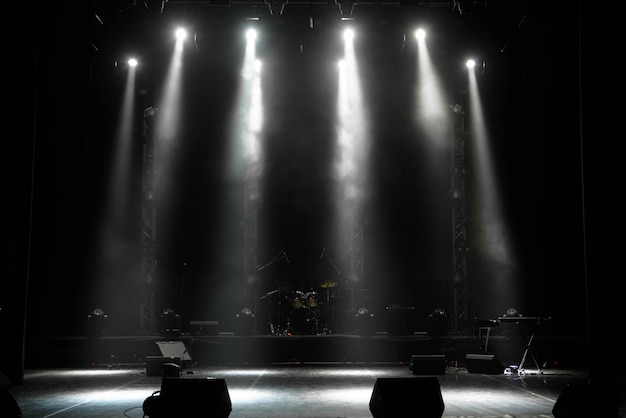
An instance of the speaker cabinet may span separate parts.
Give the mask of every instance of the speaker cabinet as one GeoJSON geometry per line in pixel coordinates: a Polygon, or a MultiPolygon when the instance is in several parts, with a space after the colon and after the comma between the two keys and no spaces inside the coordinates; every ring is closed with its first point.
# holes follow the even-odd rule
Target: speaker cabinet
{"type": "Polygon", "coordinates": [[[396,378],[377,378],[369,404],[370,411],[374,418],[394,418],[408,416],[424,418],[441,418],[445,409],[438,379],[432,375],[422,377],[396,378]]]}
{"type": "Polygon", "coordinates": [[[436,354],[432,355],[411,355],[410,372],[415,375],[444,375],[446,366],[446,357],[442,354],[436,354]]]}
{"type": "Polygon", "coordinates": [[[494,355],[490,354],[466,354],[466,358],[467,368],[469,373],[490,374],[502,374],[504,371],[504,367],[500,361],[496,359],[494,355]]]}
{"type": "Polygon", "coordinates": [[[0,386],[0,412],[2,415],[2,417],[11,418],[17,418],[22,417],[22,412],[19,406],[6,387],[0,386]]]}
{"type": "Polygon", "coordinates": [[[554,405],[552,411],[555,418],[580,418],[592,416],[591,399],[591,392],[588,386],[568,384],[561,393],[554,405]]]}
{"type": "Polygon", "coordinates": [[[143,407],[144,414],[151,418],[193,416],[198,417],[225,418],[229,416],[232,410],[232,405],[225,379],[206,378],[164,377],[162,381],[161,390],[144,400],[143,407]]]}
{"type": "Polygon", "coordinates": [[[620,412],[621,385],[617,381],[609,377],[602,378],[599,381],[597,377],[592,383],[568,383],[556,401],[553,407],[552,412],[555,418],[578,418],[599,417],[616,418],[621,417],[620,412]]]}

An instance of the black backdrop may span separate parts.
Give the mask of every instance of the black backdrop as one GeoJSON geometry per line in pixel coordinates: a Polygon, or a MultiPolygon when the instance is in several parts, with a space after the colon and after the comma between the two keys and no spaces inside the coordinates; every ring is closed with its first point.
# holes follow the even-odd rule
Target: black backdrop
{"type": "MultiPolygon", "coordinates": [[[[12,335],[20,335],[25,307],[27,334],[81,334],[82,319],[94,306],[94,247],[102,204],[102,193],[126,75],[112,64],[124,54],[126,39],[141,47],[152,69],[140,75],[139,88],[158,88],[169,58],[169,16],[200,15],[179,10],[163,13],[124,4],[78,4],[14,6],[16,14],[28,16],[28,32],[11,47],[24,64],[12,63],[8,89],[11,154],[12,246],[9,278],[3,290],[3,320],[12,335]],[[94,21],[95,10],[103,17],[104,25],[94,21]]],[[[617,120],[601,112],[593,117],[593,140],[581,149],[578,21],[575,10],[521,3],[496,3],[469,16],[441,6],[423,13],[441,18],[442,49],[437,52],[443,67],[456,61],[467,44],[482,45],[488,67],[480,79],[508,218],[513,232],[523,287],[524,310],[569,319],[584,328],[587,312],[586,296],[593,295],[592,307],[609,308],[598,300],[613,272],[613,251],[619,255],[609,227],[613,202],[606,194],[615,179],[603,158],[613,153],[603,146],[612,132],[600,130],[617,120]],[[590,286],[589,273],[597,280],[590,286]]],[[[373,301],[377,309],[393,303],[417,305],[421,315],[448,303],[451,241],[447,187],[449,179],[432,172],[446,173],[446,158],[431,165],[412,123],[404,81],[409,80],[414,57],[395,40],[393,27],[374,19],[364,57],[373,113],[374,160],[368,175],[374,179],[366,233],[366,281],[380,299],[373,301]]],[[[239,198],[221,174],[225,164],[227,122],[233,101],[234,72],[241,59],[241,47],[227,18],[217,18],[212,34],[198,30],[196,53],[186,56],[189,74],[183,128],[187,149],[181,146],[180,185],[172,205],[172,224],[163,231],[160,304],[178,304],[191,315],[230,316],[240,308],[240,293],[232,283],[241,281],[240,229],[221,229],[215,212],[225,200],[239,198]]],[[[331,203],[323,192],[331,180],[327,174],[331,130],[326,107],[334,93],[331,83],[324,83],[324,62],[313,59],[331,44],[332,25],[322,17],[312,33],[285,17],[275,18],[274,47],[265,46],[268,57],[279,49],[287,61],[275,60],[266,91],[269,103],[267,146],[268,198],[259,214],[263,222],[259,263],[284,249],[292,260],[261,276],[266,290],[277,280],[317,282],[332,273],[318,254],[327,241],[319,214],[331,203]],[[298,53],[295,37],[304,38],[314,51],[305,59],[298,53]]],[[[134,333],[138,299],[132,277],[140,267],[130,259],[111,267],[111,297],[118,301],[111,315],[119,333],[134,333]]],[[[507,300],[491,301],[488,258],[478,251],[470,254],[471,315],[497,316],[507,300]]],[[[463,100],[464,85],[452,70],[446,76],[450,101],[463,100]]],[[[132,242],[140,232],[130,225],[121,237],[132,242]]],[[[137,106],[138,124],[143,104],[141,94],[137,106]]],[[[136,177],[131,184],[138,193],[141,185],[136,177]]],[[[140,164],[139,147],[134,160],[140,164]]]]}

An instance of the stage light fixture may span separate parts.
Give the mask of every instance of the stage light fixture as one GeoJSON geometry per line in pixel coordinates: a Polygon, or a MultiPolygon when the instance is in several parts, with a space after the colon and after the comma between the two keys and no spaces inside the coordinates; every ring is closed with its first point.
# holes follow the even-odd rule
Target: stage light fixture
{"type": "Polygon", "coordinates": [[[458,104],[454,104],[456,105],[450,105],[451,110],[456,114],[464,115],[464,110],[462,106],[458,104]]]}
{"type": "Polygon", "coordinates": [[[516,308],[512,307],[511,307],[507,309],[504,315],[504,316],[509,317],[517,316],[521,316],[516,308]]]}
{"type": "Polygon", "coordinates": [[[181,330],[182,319],[180,315],[175,312],[172,308],[167,308],[163,310],[161,317],[161,330],[163,334],[170,335],[175,335],[180,334],[181,330]]]}
{"type": "Polygon", "coordinates": [[[436,308],[429,316],[428,327],[428,335],[433,336],[443,336],[447,335],[448,331],[448,316],[444,309],[440,308],[436,308]]]}
{"type": "Polygon", "coordinates": [[[237,334],[243,336],[253,334],[255,329],[255,324],[256,318],[254,313],[252,309],[248,307],[244,307],[236,316],[237,326],[237,334]]]}
{"type": "Polygon", "coordinates": [[[476,64],[475,60],[471,59],[468,59],[466,62],[466,67],[470,69],[474,68],[476,64]]]}
{"type": "Polygon", "coordinates": [[[183,28],[178,28],[175,33],[176,37],[177,40],[181,41],[185,39],[187,35],[187,31],[183,28]]]}
{"type": "Polygon", "coordinates": [[[108,317],[105,313],[101,308],[96,308],[87,316],[88,320],[88,337],[95,338],[107,335],[107,323],[108,317]]]}
{"type": "Polygon", "coordinates": [[[158,108],[157,108],[150,106],[146,108],[143,113],[144,118],[151,118],[155,116],[158,111],[158,108]]]}
{"type": "Polygon", "coordinates": [[[120,71],[125,70],[129,68],[134,68],[138,66],[138,60],[134,58],[129,58],[125,60],[115,60],[114,62],[114,66],[116,71],[120,71]]]}
{"type": "Polygon", "coordinates": [[[375,316],[369,309],[365,307],[360,307],[355,315],[355,332],[363,336],[370,335],[374,334],[374,322],[375,316]]]}

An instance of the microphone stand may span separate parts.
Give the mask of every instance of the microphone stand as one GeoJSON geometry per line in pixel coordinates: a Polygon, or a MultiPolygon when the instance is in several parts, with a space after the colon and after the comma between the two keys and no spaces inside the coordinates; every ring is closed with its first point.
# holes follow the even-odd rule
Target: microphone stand
{"type": "MultiPolygon", "coordinates": [[[[330,324],[336,327],[335,319],[334,314],[334,309],[330,305],[330,287],[326,287],[326,303],[328,316],[330,324]]],[[[322,258],[326,258],[328,260],[339,277],[341,274],[338,268],[332,259],[327,253],[326,248],[322,249],[322,258]]]]}
{"type": "Polygon", "coordinates": [[[325,247],[322,254],[322,256],[327,258],[336,272],[339,277],[341,274],[339,270],[334,262],[331,258],[327,253],[325,249],[325,247]]]}
{"type": "MultiPolygon", "coordinates": [[[[259,301],[263,299],[268,298],[268,310],[270,333],[273,334],[281,334],[275,323],[275,318],[273,318],[272,307],[272,301],[271,296],[281,292],[280,286],[277,283],[277,288],[267,293],[259,298],[259,301]]],[[[285,250],[282,250],[268,262],[258,267],[256,271],[261,271],[274,264],[284,259],[289,263],[285,250]]],[[[280,321],[282,313],[281,308],[282,303],[279,299],[278,304],[278,320],[280,321]]]]}
{"type": "Polygon", "coordinates": [[[283,259],[285,259],[288,263],[288,260],[286,254],[284,250],[281,250],[277,255],[268,262],[265,264],[257,268],[257,271],[261,271],[275,263],[283,259]]]}

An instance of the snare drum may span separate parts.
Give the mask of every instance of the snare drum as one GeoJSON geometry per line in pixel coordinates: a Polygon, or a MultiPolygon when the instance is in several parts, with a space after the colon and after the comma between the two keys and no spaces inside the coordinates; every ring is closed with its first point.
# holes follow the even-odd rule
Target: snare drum
{"type": "Polygon", "coordinates": [[[313,308],[318,307],[318,296],[317,292],[312,291],[307,293],[306,294],[306,305],[309,307],[313,308]]]}
{"type": "Polygon", "coordinates": [[[299,291],[294,291],[291,296],[290,299],[290,306],[294,308],[299,309],[303,307],[305,303],[305,296],[303,292],[299,291]]]}

